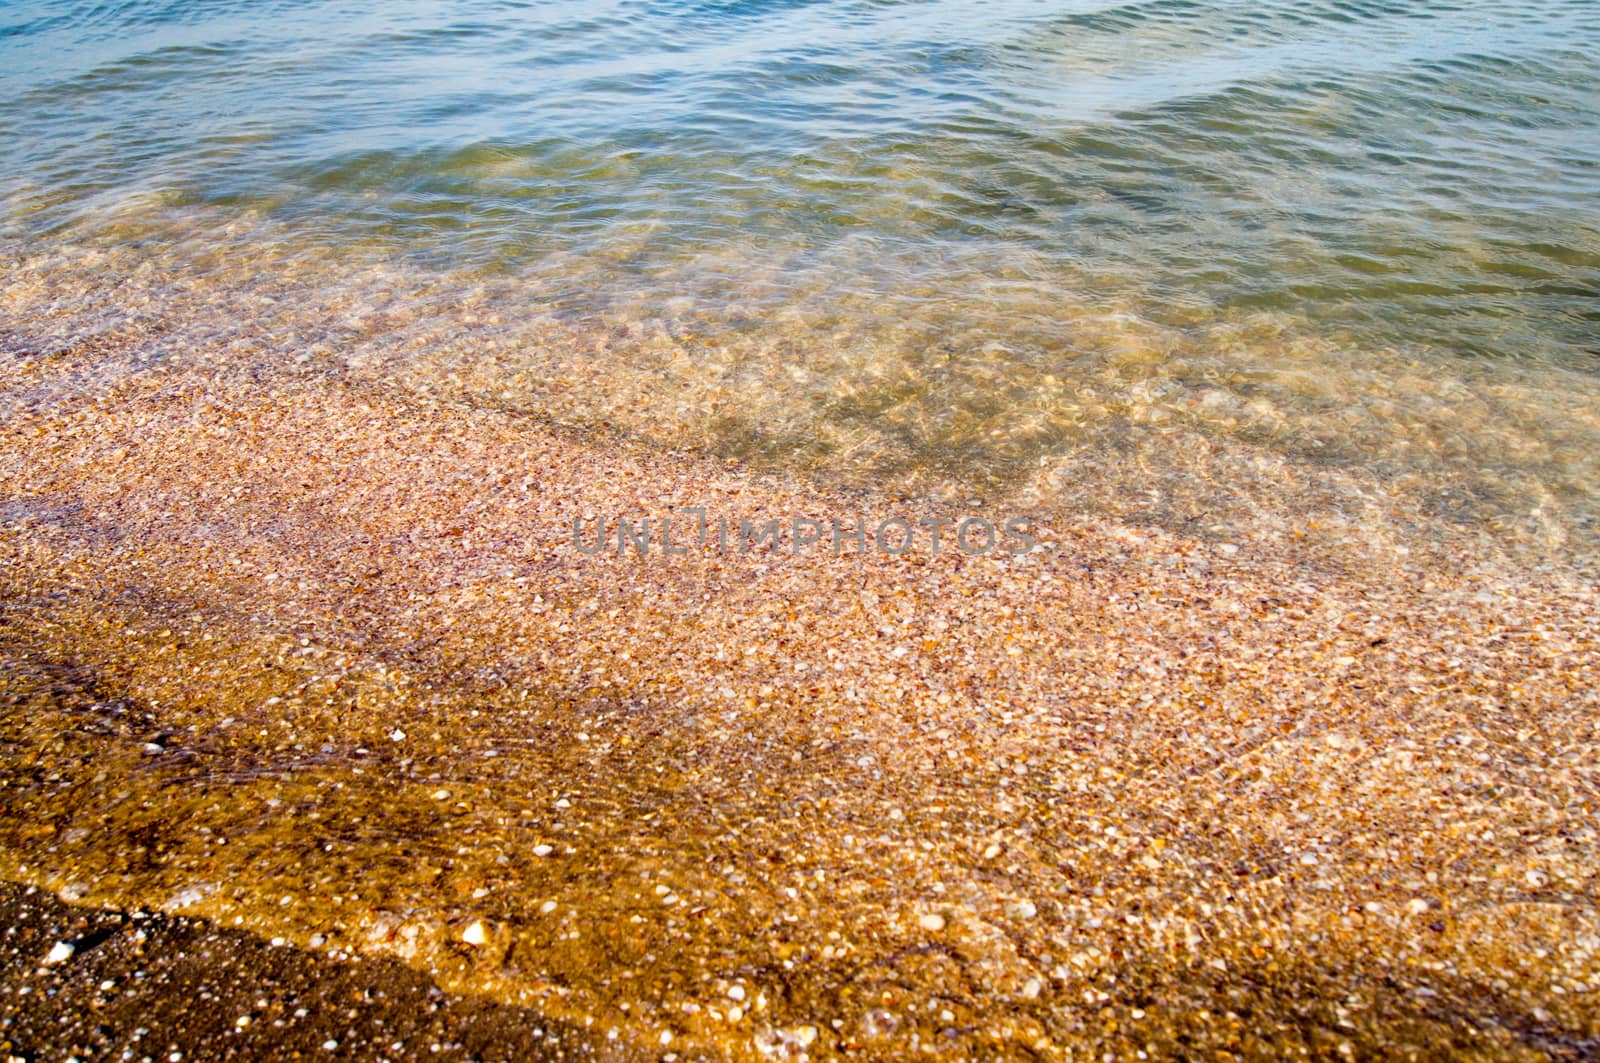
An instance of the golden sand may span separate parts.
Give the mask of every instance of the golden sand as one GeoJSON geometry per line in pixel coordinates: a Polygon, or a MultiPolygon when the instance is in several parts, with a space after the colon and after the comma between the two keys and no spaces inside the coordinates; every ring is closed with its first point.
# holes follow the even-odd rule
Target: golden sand
{"type": "Polygon", "coordinates": [[[151,366],[66,380],[87,364],[116,364],[135,340],[112,337],[52,357],[13,346],[0,460],[4,525],[0,873],[93,903],[158,905],[325,949],[393,955],[441,980],[603,1031],[618,1058],[905,1058],[1396,1054],[1574,1058],[1600,1051],[1595,588],[1558,567],[1533,570],[1449,547],[1344,565],[1314,546],[1219,544],[1031,507],[1040,545],[1025,557],[690,551],[685,557],[585,556],[570,541],[573,516],[658,514],[693,505],[737,517],[927,516],[930,504],[848,493],[546,426],[514,412],[412,400],[392,390],[284,369],[151,366]]]}

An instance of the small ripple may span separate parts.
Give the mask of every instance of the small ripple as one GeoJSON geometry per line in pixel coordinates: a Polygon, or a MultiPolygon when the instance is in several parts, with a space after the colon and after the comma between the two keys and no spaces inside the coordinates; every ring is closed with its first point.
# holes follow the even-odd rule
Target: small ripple
{"type": "MultiPolygon", "coordinates": [[[[1596,228],[1581,206],[1600,192],[1595,70],[1588,57],[1600,27],[1593,5],[1515,0],[1450,5],[1412,0],[1282,0],[1245,6],[1204,0],[1061,4],[1019,0],[983,7],[961,0],[914,5],[845,1],[593,5],[465,0],[446,9],[410,0],[363,12],[329,0],[191,5],[150,0],[55,7],[27,0],[0,14],[14,68],[1,72],[0,134],[12,149],[4,185],[22,225],[41,230],[91,216],[126,189],[149,200],[261,211],[299,232],[468,267],[539,271],[557,255],[617,256],[648,270],[717,257],[723,243],[750,240],[821,255],[863,237],[936,249],[949,242],[994,244],[1084,271],[1078,282],[1143,306],[1151,320],[1182,318],[1189,307],[1270,307],[1363,339],[1517,357],[1536,347],[1592,350],[1592,320],[1572,302],[1592,290],[1596,228]]],[[[872,284],[865,269],[835,277],[851,290],[872,284]]]]}

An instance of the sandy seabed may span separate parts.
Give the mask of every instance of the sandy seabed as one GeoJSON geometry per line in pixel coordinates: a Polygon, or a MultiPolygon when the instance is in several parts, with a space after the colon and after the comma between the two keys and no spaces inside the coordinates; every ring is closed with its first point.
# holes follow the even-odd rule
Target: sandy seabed
{"type": "Polygon", "coordinates": [[[852,492],[461,402],[436,401],[287,364],[141,361],[133,333],[45,349],[7,332],[0,455],[0,876],[91,906],[156,908],[326,953],[393,957],[454,991],[533,1009],[615,1059],[1361,1057],[1589,1058],[1600,1052],[1600,765],[1597,589],[1578,570],[1488,553],[1442,534],[1429,545],[1351,553],[1321,546],[1315,524],[1267,541],[1218,541],[1080,516],[1023,492],[970,507],[852,492]],[[1038,537],[1027,555],[691,549],[685,556],[587,555],[573,546],[572,519],[669,514],[693,507],[751,521],[1025,514],[1038,537]]]}

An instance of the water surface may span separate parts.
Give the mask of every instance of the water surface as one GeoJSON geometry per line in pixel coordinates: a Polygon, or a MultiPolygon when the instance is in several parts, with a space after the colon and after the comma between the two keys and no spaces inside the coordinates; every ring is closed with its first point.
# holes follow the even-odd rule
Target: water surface
{"type": "MultiPolygon", "coordinates": [[[[162,257],[164,274],[202,275],[220,289],[320,268],[358,318],[425,283],[433,321],[476,299],[494,304],[474,323],[389,344],[410,353],[388,370],[437,383],[470,368],[473,394],[749,457],[868,480],[1005,482],[1064,461],[1075,479],[1124,453],[1213,445],[1395,478],[1421,470],[1425,509],[1458,511],[1465,495],[1470,519],[1567,524],[1591,535],[1596,351],[1600,343],[1600,6],[1582,2],[1105,2],[525,3],[186,3],[10,3],[0,15],[0,191],[10,246],[35,252],[87,240],[162,257]],[[547,318],[646,340],[556,357],[523,326],[547,318]],[[529,384],[565,374],[583,380],[581,409],[529,384]],[[1446,483],[1467,462],[1492,482],[1446,483]]],[[[350,351],[393,322],[339,339],[350,351]]],[[[1081,491],[1092,509],[1126,493],[1081,491]]],[[[305,333],[259,321],[256,333],[305,333]]]]}

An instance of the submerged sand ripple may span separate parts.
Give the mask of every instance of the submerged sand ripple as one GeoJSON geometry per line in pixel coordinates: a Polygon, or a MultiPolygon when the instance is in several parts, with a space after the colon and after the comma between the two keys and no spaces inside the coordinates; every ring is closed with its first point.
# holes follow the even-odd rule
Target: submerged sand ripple
{"type": "Polygon", "coordinates": [[[1595,587],[1554,565],[1535,571],[1453,543],[1353,566],[1319,550],[1314,532],[1287,545],[1223,544],[1074,517],[1037,496],[1014,496],[1044,534],[1024,558],[692,552],[683,558],[584,556],[570,544],[571,518],[696,506],[751,519],[932,513],[932,505],[837,491],[547,426],[514,412],[418,399],[376,384],[262,365],[139,365],[136,339],[109,336],[49,365],[14,343],[0,444],[4,622],[0,622],[0,874],[95,902],[155,904],[338,951],[392,954],[458,988],[519,1002],[610,1034],[617,1057],[1028,1057],[1389,1052],[1575,1058],[1600,1051],[1595,587]]]}

